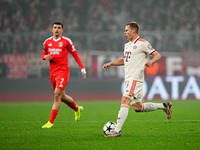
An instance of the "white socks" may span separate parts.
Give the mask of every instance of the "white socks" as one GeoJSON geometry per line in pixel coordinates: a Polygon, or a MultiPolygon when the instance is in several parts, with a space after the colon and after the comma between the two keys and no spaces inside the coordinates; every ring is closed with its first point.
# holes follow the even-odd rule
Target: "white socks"
{"type": "MultiPolygon", "coordinates": [[[[125,104],[121,104],[121,106],[120,110],[118,114],[117,125],[115,129],[116,133],[117,132],[121,131],[121,129],[128,115],[129,107],[129,105],[125,104]]],[[[163,109],[165,108],[163,104],[164,103],[155,103],[147,102],[149,103],[144,103],[142,108],[141,111],[142,112],[146,112],[153,111],[159,109],[163,109]]]]}
{"type": "Polygon", "coordinates": [[[143,107],[141,111],[142,112],[146,112],[153,111],[159,109],[164,109],[165,108],[163,104],[164,103],[155,103],[147,102],[149,103],[145,103],[144,102],[143,107]]]}
{"type": "Polygon", "coordinates": [[[117,132],[121,131],[121,129],[128,115],[129,107],[129,105],[125,104],[121,104],[121,106],[120,110],[118,114],[117,125],[115,129],[116,133],[117,132]]]}

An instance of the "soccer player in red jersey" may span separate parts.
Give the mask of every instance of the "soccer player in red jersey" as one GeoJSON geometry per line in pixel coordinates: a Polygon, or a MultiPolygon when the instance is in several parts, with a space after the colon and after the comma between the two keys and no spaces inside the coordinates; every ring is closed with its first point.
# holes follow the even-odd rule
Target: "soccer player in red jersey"
{"type": "Polygon", "coordinates": [[[83,109],[83,107],[82,106],[78,106],[73,99],[69,96],[65,94],[65,89],[68,82],[69,76],[68,55],[69,52],[74,58],[78,64],[81,69],[81,72],[85,80],[86,76],[86,71],[84,66],[72,42],[69,38],[62,36],[63,31],[63,24],[59,22],[55,22],[52,26],[52,30],[53,36],[44,41],[44,47],[42,55],[41,54],[42,59],[50,62],[50,74],[51,84],[53,88],[54,92],[54,102],[51,113],[49,121],[44,125],[43,124],[42,128],[51,128],[57,115],[61,105],[62,101],[75,111],[75,121],[78,121],[80,118],[80,113],[83,109]]]}

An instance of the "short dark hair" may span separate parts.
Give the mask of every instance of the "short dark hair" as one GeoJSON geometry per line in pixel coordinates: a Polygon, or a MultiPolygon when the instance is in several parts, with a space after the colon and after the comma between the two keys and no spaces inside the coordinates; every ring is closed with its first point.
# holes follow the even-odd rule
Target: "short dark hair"
{"type": "Polygon", "coordinates": [[[140,28],[138,24],[135,22],[130,22],[125,25],[129,25],[131,28],[135,28],[137,33],[138,33],[140,28]]]}
{"type": "Polygon", "coordinates": [[[62,25],[61,26],[63,29],[63,24],[60,22],[54,22],[52,25],[53,28],[54,24],[58,25],[62,25]]]}

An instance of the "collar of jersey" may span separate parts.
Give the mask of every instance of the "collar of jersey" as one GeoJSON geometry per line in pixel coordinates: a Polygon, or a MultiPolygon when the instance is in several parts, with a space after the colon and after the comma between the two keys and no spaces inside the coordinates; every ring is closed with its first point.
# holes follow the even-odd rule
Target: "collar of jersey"
{"type": "Polygon", "coordinates": [[[52,39],[56,42],[60,40],[61,38],[61,37],[57,39],[53,39],[55,38],[52,39]]]}
{"type": "Polygon", "coordinates": [[[134,44],[139,40],[140,36],[138,36],[133,42],[129,41],[134,44]]]}

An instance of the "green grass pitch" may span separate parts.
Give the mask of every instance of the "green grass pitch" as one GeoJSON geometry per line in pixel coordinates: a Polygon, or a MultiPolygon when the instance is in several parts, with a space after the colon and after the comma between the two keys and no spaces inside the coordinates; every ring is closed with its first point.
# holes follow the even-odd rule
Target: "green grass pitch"
{"type": "Polygon", "coordinates": [[[149,150],[163,150],[161,149],[169,150],[185,150],[200,149],[200,101],[172,101],[172,118],[168,120],[165,113],[161,110],[145,113],[135,113],[130,106],[129,115],[122,129],[122,136],[113,138],[108,137],[104,137],[102,127],[108,121],[112,121],[116,122],[117,116],[120,106],[120,101],[103,101],[87,102],[77,101],[78,104],[84,106],[84,110],[81,117],[81,120],[77,122],[74,121],[74,112],[64,104],[62,104],[60,111],[55,121],[54,127],[50,129],[42,129],[41,126],[46,123],[49,118],[52,105],[52,102],[29,102],[7,103],[0,103],[0,150],[14,150],[16,149],[21,150],[25,149],[42,150],[46,149],[59,150],[65,149],[66,150],[78,149],[85,150],[118,150],[127,149],[142,150],[140,149],[149,150]]]}

